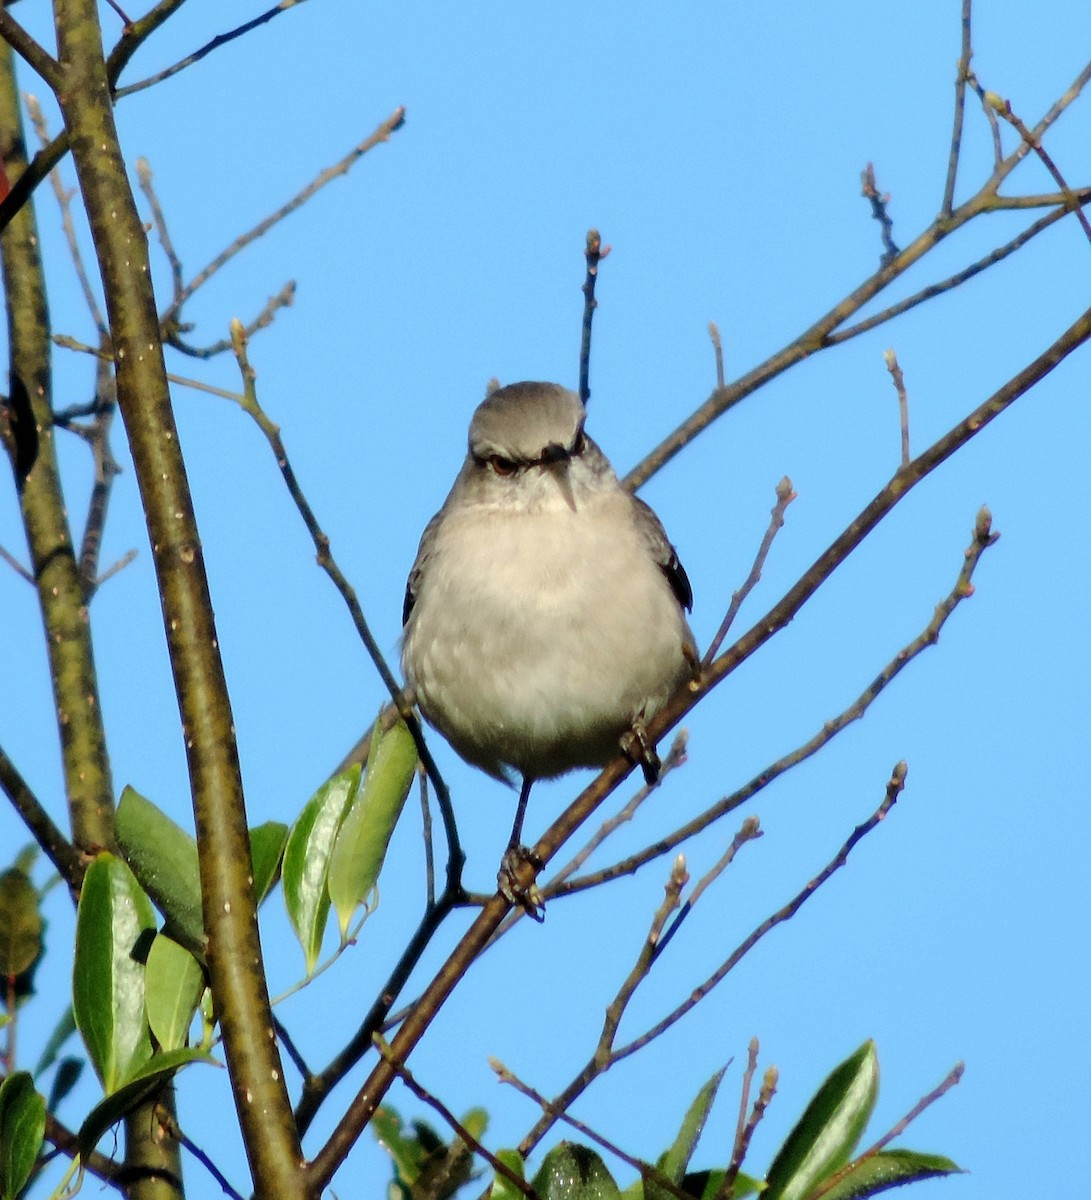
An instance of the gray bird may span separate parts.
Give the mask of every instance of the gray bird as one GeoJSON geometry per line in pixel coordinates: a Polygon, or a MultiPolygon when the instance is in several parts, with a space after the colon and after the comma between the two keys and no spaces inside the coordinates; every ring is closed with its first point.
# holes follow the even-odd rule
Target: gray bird
{"type": "Polygon", "coordinates": [[[507,891],[511,854],[520,852],[521,827],[532,782],[580,767],[602,767],[624,750],[641,763],[649,780],[657,777],[658,760],[643,736],[644,726],[697,671],[697,652],[684,612],[693,604],[690,583],[654,511],[622,488],[604,454],[584,431],[586,408],[576,394],[554,383],[522,382],[496,390],[476,409],[470,426],[467,458],[442,508],[426,526],[406,587],[401,667],[421,712],[465,760],[500,780],[521,774],[522,788],[500,885],[507,891]]]}

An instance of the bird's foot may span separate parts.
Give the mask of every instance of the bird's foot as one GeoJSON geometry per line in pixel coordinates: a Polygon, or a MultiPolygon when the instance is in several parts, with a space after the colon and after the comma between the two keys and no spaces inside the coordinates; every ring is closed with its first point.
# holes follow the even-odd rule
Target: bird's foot
{"type": "Polygon", "coordinates": [[[635,764],[641,767],[645,781],[649,785],[656,783],[660,775],[661,763],[654,744],[649,740],[643,720],[639,717],[634,719],[632,726],[621,736],[620,743],[623,753],[635,764]]]}
{"type": "Polygon", "coordinates": [[[545,910],[544,900],[534,877],[543,865],[533,850],[522,844],[511,844],[504,854],[497,877],[498,888],[503,896],[512,904],[519,907],[538,923],[544,922],[545,910]]]}

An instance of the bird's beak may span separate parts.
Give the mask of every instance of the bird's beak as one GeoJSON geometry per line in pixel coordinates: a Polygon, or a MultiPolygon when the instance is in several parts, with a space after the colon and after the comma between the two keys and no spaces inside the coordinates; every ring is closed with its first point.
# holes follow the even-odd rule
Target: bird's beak
{"type": "Polygon", "coordinates": [[[555,480],[567,505],[573,512],[577,511],[576,503],[569,476],[570,452],[564,447],[556,443],[551,443],[543,452],[541,461],[545,469],[555,480]]]}

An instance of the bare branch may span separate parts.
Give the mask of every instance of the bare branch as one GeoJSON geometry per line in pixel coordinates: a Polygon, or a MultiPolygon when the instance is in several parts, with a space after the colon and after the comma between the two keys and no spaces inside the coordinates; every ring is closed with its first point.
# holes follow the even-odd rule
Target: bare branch
{"type": "Polygon", "coordinates": [[[712,662],[720,648],[745,599],[760,580],[763,567],[776,535],[783,526],[786,508],[796,497],[789,476],[783,476],[776,488],[776,503],[771,512],[771,520],[763,538],[747,579],[733,594],[726,614],[702,660],[702,667],[706,667],[712,662]]]}
{"type": "Polygon", "coordinates": [[[1080,206],[1075,193],[1068,185],[1056,164],[1041,142],[1040,138],[1030,131],[1023,122],[1011,109],[1010,101],[1001,99],[992,93],[986,93],[987,102],[1002,118],[1006,120],[1017,130],[1024,142],[1034,150],[1061,190],[1065,205],[1076,214],[1077,218],[1090,242],[1091,240],[1091,224],[1080,206]]]}
{"type": "Polygon", "coordinates": [[[0,7],[0,37],[54,90],[61,86],[62,75],[60,65],[11,15],[6,7],[0,7]]]}
{"type": "Polygon", "coordinates": [[[35,587],[35,579],[32,573],[25,567],[8,551],[2,546],[0,546],[0,558],[8,564],[12,570],[29,584],[35,587]]]}
{"type": "Polygon", "coordinates": [[[730,865],[740,848],[747,842],[759,838],[762,834],[757,817],[746,818],[725,852],[700,880],[680,908],[671,924],[663,933],[654,952],[653,961],[658,958],[676,934],[683,921],[687,918],[704,892],[723,872],[730,865]]]}
{"type": "Polygon", "coordinates": [[[873,164],[869,162],[861,176],[863,196],[870,201],[873,216],[880,224],[884,251],[880,261],[881,266],[885,267],[895,260],[900,252],[892,237],[893,223],[886,209],[890,199],[889,194],[880,194],[877,188],[873,164]]]}
{"type": "Polygon", "coordinates": [[[628,1154],[589,1126],[563,1111],[557,1109],[556,1105],[536,1090],[522,1081],[501,1062],[495,1058],[490,1058],[489,1063],[501,1082],[511,1086],[538,1105],[549,1118],[563,1122],[638,1172],[645,1182],[651,1182],[680,1200],[693,1200],[692,1196],[653,1165],[628,1154]]]}
{"type": "Polygon", "coordinates": [[[973,0],[963,0],[961,22],[962,48],[956,72],[953,126],[946,179],[940,213],[941,217],[949,216],[952,211],[960,156],[965,104],[965,93],[972,55],[971,10],[973,0]]]}
{"type": "MultiPolygon", "coordinates": [[[[1040,218],[1014,238],[945,280],[928,286],[866,319],[829,335],[827,344],[836,345],[871,330],[933,297],[957,287],[1010,255],[1040,233],[1068,215],[1068,210],[1060,206],[1040,218]]],[[[1091,187],[1080,193],[1080,204],[1086,204],[1091,198],[1091,187]]],[[[997,198],[997,207],[1008,207],[1004,198],[997,198]]]]}
{"type": "Polygon", "coordinates": [[[812,738],[767,767],[747,783],[656,843],[612,866],[576,879],[555,889],[555,895],[564,895],[583,890],[624,874],[631,874],[648,863],[670,852],[717,820],[747,802],[776,779],[812,756],[851,723],[862,718],[872,703],[915,657],[938,641],[941,630],[959,603],[973,594],[972,578],[982,554],[1000,537],[991,530],[991,515],[984,507],[977,515],[972,542],[965,552],[960,572],[950,593],[936,606],[931,619],[921,633],[895,655],[851,705],[826,722],[812,738]]]}
{"type": "Polygon", "coordinates": [[[468,1149],[488,1162],[491,1167],[521,1193],[536,1200],[536,1193],[529,1183],[513,1171],[501,1160],[494,1155],[454,1116],[453,1112],[434,1095],[420,1084],[406,1065],[393,1057],[389,1043],[377,1036],[376,1041],[380,1054],[386,1059],[410,1091],[419,1099],[439,1114],[468,1149]]]}
{"type": "Polygon", "coordinates": [[[331,181],[347,173],[356,162],[377,145],[384,143],[405,123],[405,107],[399,107],[365,139],[339,161],[323,170],[305,187],[291,199],[248,231],[240,236],[199,272],[176,296],[164,318],[164,323],[168,325],[177,322],[181,306],[219,270],[242,250],[300,207],[331,181]]]}
{"type": "Polygon", "coordinates": [[[721,390],[725,385],[723,347],[719,328],[715,322],[709,321],[708,330],[714,353],[716,377],[716,387],[721,390]]]}
{"type": "MultiPolygon", "coordinates": [[[[216,36],[204,45],[171,66],[148,78],[116,90],[114,99],[119,99],[153,86],[168,79],[200,61],[214,50],[248,33],[266,23],[290,8],[298,6],[304,0],[281,0],[278,4],[258,16],[227,32],[216,36]]],[[[174,8],[180,6],[179,2],[168,6],[160,5],[160,8],[174,8]]]]}
{"type": "Polygon", "coordinates": [[[78,895],[85,869],[82,857],[53,821],[4,750],[0,746],[0,786],[38,844],[49,858],[74,895],[78,895]]]}
{"type": "Polygon", "coordinates": [[[599,264],[610,253],[610,246],[602,246],[600,235],[596,229],[592,229],[587,232],[585,249],[586,269],[585,279],[582,289],[584,300],[582,324],[578,393],[585,406],[590,399],[589,375],[592,323],[597,304],[595,293],[599,264]]]}
{"type": "Polygon", "coordinates": [[[908,401],[903,374],[893,349],[888,349],[884,354],[884,360],[893,382],[898,397],[901,437],[901,455],[900,466],[902,470],[910,464],[909,420],[908,401]]]}
{"type": "MultiPolygon", "coordinates": [[[[749,1116],[740,1127],[735,1142],[731,1160],[716,1194],[715,1200],[722,1200],[730,1196],[755,1131],[765,1113],[775,1094],[779,1076],[778,1069],[771,1065],[764,1074],[762,1085],[749,1116]]],[[[749,1086],[748,1081],[744,1091],[744,1098],[748,1094],[749,1086]]],[[[756,1053],[756,1041],[752,1040],[751,1047],[756,1053]]],[[[750,1062],[756,1064],[753,1055],[750,1062]]]]}
{"type": "Polygon", "coordinates": [[[612,1061],[616,1062],[634,1053],[661,1035],[675,1024],[705,998],[772,929],[792,918],[812,896],[816,894],[834,873],[845,865],[853,848],[887,816],[904,787],[907,768],[903,761],[895,766],[882,802],[872,815],[854,829],[832,860],[789,901],[759,925],[705,981],[693,989],[686,999],[638,1038],[612,1050],[612,1061]]]}

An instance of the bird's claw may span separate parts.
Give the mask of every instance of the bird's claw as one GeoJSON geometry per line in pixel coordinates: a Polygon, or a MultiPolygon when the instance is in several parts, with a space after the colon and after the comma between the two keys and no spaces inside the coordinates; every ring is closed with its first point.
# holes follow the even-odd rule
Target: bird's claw
{"type": "Polygon", "coordinates": [[[651,785],[657,782],[660,774],[661,763],[654,744],[649,740],[643,720],[636,718],[630,728],[621,736],[620,743],[623,753],[635,764],[641,767],[646,784],[651,785]]]}
{"type": "Polygon", "coordinates": [[[513,905],[522,908],[524,912],[538,923],[544,922],[545,910],[544,900],[533,874],[525,884],[520,877],[525,866],[536,874],[544,865],[533,850],[519,843],[508,847],[503,857],[497,877],[499,892],[513,905]]]}

